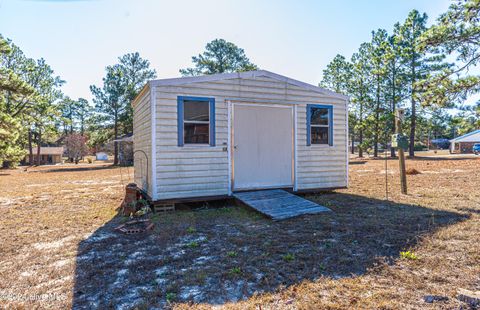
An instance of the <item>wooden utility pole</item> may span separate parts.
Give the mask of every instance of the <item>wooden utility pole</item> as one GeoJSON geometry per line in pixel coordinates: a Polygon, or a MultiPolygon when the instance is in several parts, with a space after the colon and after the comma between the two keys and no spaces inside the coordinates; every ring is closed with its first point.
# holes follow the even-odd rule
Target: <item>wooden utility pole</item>
{"type": "MultiPolygon", "coordinates": [[[[406,168],[405,163],[405,156],[403,148],[400,145],[398,148],[399,164],[400,172],[400,176],[401,190],[402,194],[407,194],[406,168]]],[[[395,124],[396,134],[400,136],[402,135],[402,123],[404,116],[404,110],[402,109],[397,109],[395,113],[395,124]]]]}

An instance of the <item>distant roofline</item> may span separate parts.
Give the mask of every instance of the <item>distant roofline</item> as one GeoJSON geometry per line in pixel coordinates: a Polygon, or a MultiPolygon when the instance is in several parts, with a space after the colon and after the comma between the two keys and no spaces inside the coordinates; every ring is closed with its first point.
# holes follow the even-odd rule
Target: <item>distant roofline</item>
{"type": "Polygon", "coordinates": [[[475,130],[471,132],[461,136],[457,137],[454,139],[450,140],[450,142],[457,142],[459,140],[475,134],[480,133],[480,128],[479,130],[475,130]]]}
{"type": "MultiPolygon", "coordinates": [[[[64,147],[63,146],[57,147],[48,147],[41,146],[40,149],[40,155],[63,155],[64,149],[64,147]]],[[[33,149],[33,155],[36,155],[37,153],[37,149],[35,146],[33,149]]]]}
{"type": "Polygon", "coordinates": [[[349,100],[348,96],[340,94],[324,88],[313,85],[265,70],[255,70],[257,71],[252,71],[228,73],[187,77],[172,78],[152,80],[149,82],[150,86],[164,86],[188,84],[192,83],[214,81],[229,79],[242,78],[269,77],[273,79],[281,81],[306,89],[328,96],[330,96],[344,100],[349,100]]]}

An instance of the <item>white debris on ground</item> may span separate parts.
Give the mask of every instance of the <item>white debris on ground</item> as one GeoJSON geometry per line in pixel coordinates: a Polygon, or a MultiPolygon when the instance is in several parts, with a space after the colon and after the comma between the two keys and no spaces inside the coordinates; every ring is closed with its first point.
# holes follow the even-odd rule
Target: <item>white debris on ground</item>
{"type": "Polygon", "coordinates": [[[75,239],[76,239],[76,237],[72,235],[62,238],[62,239],[50,242],[45,242],[37,243],[33,244],[33,247],[38,250],[45,250],[58,248],[62,247],[67,243],[75,239]]]}

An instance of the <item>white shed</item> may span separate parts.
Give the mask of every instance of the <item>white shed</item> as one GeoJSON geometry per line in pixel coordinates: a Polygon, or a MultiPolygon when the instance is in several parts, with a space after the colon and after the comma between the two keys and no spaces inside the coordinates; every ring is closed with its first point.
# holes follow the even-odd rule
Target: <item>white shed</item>
{"type": "Polygon", "coordinates": [[[100,161],[104,161],[108,160],[108,154],[104,152],[98,152],[94,155],[96,155],[96,160],[100,161]]]}
{"type": "Polygon", "coordinates": [[[202,199],[226,197],[237,191],[276,188],[285,188],[297,192],[348,187],[348,97],[264,70],[248,72],[154,80],[147,84],[132,103],[134,111],[134,143],[135,153],[134,174],[135,182],[156,202],[191,199],[202,199]]]}

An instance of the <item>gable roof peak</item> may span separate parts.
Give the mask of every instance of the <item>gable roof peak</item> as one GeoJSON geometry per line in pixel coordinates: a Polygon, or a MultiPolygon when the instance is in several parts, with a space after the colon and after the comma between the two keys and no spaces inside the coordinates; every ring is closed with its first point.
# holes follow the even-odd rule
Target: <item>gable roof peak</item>
{"type": "Polygon", "coordinates": [[[348,100],[348,96],[336,93],[330,90],[316,86],[278,74],[265,70],[257,70],[253,71],[240,72],[228,73],[223,73],[208,75],[163,79],[153,80],[149,82],[151,86],[170,86],[203,82],[215,81],[231,79],[235,79],[263,77],[267,77],[306,89],[325,95],[345,100],[348,100]]]}

